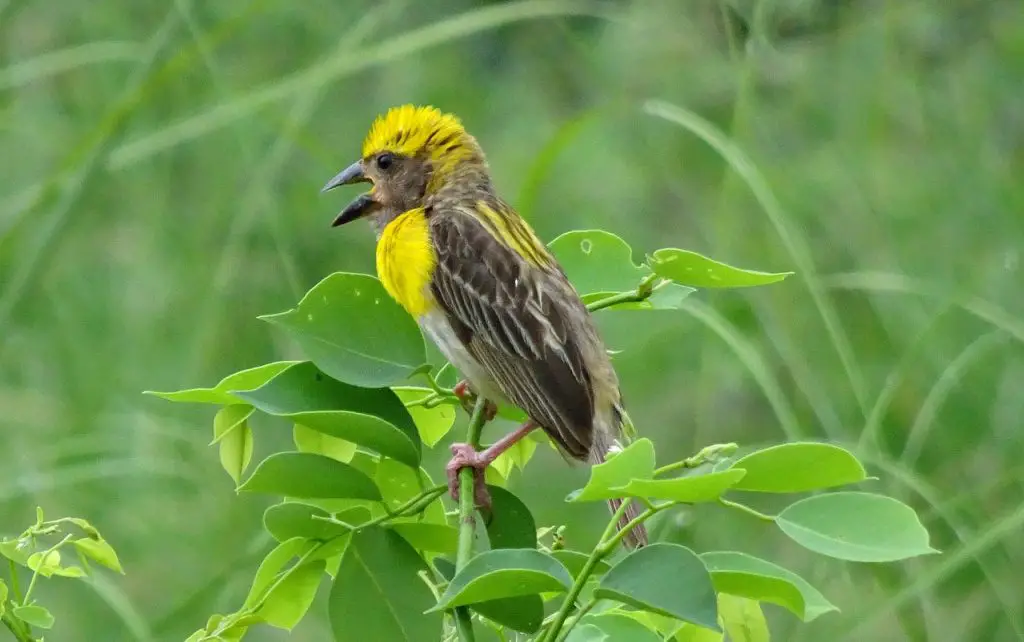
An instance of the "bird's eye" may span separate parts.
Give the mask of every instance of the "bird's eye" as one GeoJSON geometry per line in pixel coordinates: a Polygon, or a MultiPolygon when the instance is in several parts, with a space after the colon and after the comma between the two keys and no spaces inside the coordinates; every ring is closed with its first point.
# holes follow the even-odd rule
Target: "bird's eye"
{"type": "Polygon", "coordinates": [[[382,170],[388,170],[392,166],[394,161],[394,157],[392,154],[385,152],[377,156],[376,163],[378,167],[382,170]]]}

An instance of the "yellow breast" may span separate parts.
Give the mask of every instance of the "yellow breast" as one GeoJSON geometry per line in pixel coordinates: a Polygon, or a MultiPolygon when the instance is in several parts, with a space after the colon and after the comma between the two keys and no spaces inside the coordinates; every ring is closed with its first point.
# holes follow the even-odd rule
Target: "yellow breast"
{"type": "Polygon", "coordinates": [[[386,226],[378,242],[376,253],[376,265],[379,278],[388,293],[414,317],[418,317],[431,309],[435,303],[428,287],[436,261],[431,242],[428,223],[422,207],[402,213],[386,226]]]}

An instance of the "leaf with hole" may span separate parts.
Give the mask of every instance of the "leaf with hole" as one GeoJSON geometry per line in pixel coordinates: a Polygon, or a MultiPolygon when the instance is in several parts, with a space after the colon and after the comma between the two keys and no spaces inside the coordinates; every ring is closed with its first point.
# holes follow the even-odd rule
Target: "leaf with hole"
{"type": "Polygon", "coordinates": [[[775,522],[784,533],[794,541],[807,549],[833,558],[858,562],[890,562],[938,552],[929,545],[929,535],[912,508],[893,498],[870,493],[856,492],[834,492],[806,498],[789,506],[778,515],[775,522]]]}
{"type": "Polygon", "coordinates": [[[577,291],[582,295],[598,292],[621,292],[635,289],[641,280],[651,272],[644,267],[635,265],[632,259],[633,251],[624,240],[609,232],[601,230],[578,230],[564,233],[550,242],[549,247],[577,291]]]}
{"type": "Polygon", "coordinates": [[[749,453],[732,463],[731,468],[746,470],[746,475],[735,486],[736,490],[779,493],[793,493],[824,489],[864,481],[867,477],[863,466],[852,453],[840,447],[825,443],[807,442],[795,442],[774,446],[749,453]]]}
{"type": "Polygon", "coordinates": [[[456,575],[448,585],[433,611],[497,599],[568,590],[572,583],[572,579],[565,567],[551,556],[534,549],[494,549],[475,556],[456,575]]]}
{"type": "Polygon", "coordinates": [[[288,368],[256,390],[235,393],[241,398],[267,414],[284,417],[304,426],[331,436],[350,441],[412,466],[418,465],[420,459],[421,443],[413,420],[396,394],[387,388],[373,389],[361,388],[332,379],[311,363],[303,362],[288,368]]]}
{"type": "Polygon", "coordinates": [[[227,376],[212,388],[196,388],[170,392],[144,391],[144,394],[152,395],[171,401],[185,403],[199,403],[221,405],[237,404],[239,400],[231,391],[251,390],[258,388],[284,370],[300,362],[296,361],[281,361],[266,364],[237,372],[227,376]]]}
{"type": "Polygon", "coordinates": [[[672,617],[718,631],[717,612],[714,589],[710,575],[703,563],[690,549],[676,544],[656,543],[632,552],[618,562],[602,577],[593,596],[600,599],[612,599],[633,607],[672,617]]]}
{"type": "Polygon", "coordinates": [[[339,498],[378,501],[382,498],[373,480],[354,467],[322,455],[293,452],[284,452],[271,455],[260,463],[249,478],[239,487],[240,491],[279,495],[298,498],[339,498]]]}
{"type": "Polygon", "coordinates": [[[710,572],[717,591],[777,604],[789,610],[806,622],[812,621],[824,613],[839,610],[816,589],[796,573],[770,562],[744,553],[731,551],[706,552],[700,556],[710,572]]]}
{"type": "Polygon", "coordinates": [[[621,488],[628,485],[634,479],[652,479],[655,465],[655,455],[653,443],[648,438],[640,438],[618,453],[607,457],[605,462],[592,466],[590,470],[590,478],[584,487],[570,494],[567,500],[573,502],[615,499],[621,496],[621,488]]]}
{"type": "Polygon", "coordinates": [[[686,503],[714,502],[727,490],[734,486],[745,475],[743,470],[729,470],[726,471],[664,479],[634,479],[625,486],[615,489],[620,495],[652,499],[660,499],[686,503]]]}
{"type": "Polygon", "coordinates": [[[793,274],[792,272],[771,273],[742,269],[714,260],[692,251],[670,248],[656,250],[648,259],[648,264],[654,272],[663,278],[669,279],[679,284],[699,288],[733,288],[759,286],[778,282],[793,274]]]}
{"type": "Polygon", "coordinates": [[[282,328],[297,341],[307,356],[323,371],[337,380],[365,388],[379,388],[400,382],[426,361],[423,337],[416,323],[384,289],[379,280],[369,275],[338,272],[327,276],[307,293],[294,309],[260,318],[282,328]]]}
{"type": "Polygon", "coordinates": [[[429,572],[427,565],[411,546],[395,532],[377,527],[369,527],[354,534],[341,562],[328,599],[328,614],[335,642],[362,642],[366,640],[386,640],[390,642],[417,642],[440,638],[442,630],[442,614],[429,611],[435,602],[432,592],[420,577],[420,572],[429,572]]]}
{"type": "MultiPolygon", "coordinates": [[[[445,403],[429,408],[422,405],[416,405],[406,408],[411,416],[421,439],[428,447],[432,447],[445,437],[454,425],[456,414],[455,406],[445,403]]],[[[404,404],[408,404],[420,401],[434,394],[432,390],[427,388],[407,387],[392,387],[393,391],[404,404]]]]}

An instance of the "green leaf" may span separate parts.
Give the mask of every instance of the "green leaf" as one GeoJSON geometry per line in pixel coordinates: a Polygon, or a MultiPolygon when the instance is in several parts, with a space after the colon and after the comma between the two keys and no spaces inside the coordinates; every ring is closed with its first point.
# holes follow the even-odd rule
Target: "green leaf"
{"type": "Polygon", "coordinates": [[[719,594],[718,599],[719,611],[729,642],[770,642],[770,635],[768,626],[759,603],[749,599],[726,594],[719,594]]]}
{"type": "Polygon", "coordinates": [[[238,398],[233,395],[231,391],[251,390],[259,387],[287,368],[300,362],[296,361],[280,361],[266,364],[234,373],[224,378],[215,386],[211,388],[198,388],[169,392],[146,391],[142,394],[154,395],[170,401],[188,403],[200,403],[220,405],[229,405],[238,403],[238,398]]]}
{"type": "Polygon", "coordinates": [[[70,542],[81,555],[98,563],[120,574],[125,574],[114,549],[101,537],[97,534],[96,538],[88,537],[76,539],[70,542]]]}
{"type": "Polygon", "coordinates": [[[713,582],[717,591],[776,604],[788,609],[806,622],[812,621],[822,614],[839,610],[816,589],[796,573],[765,560],[740,552],[722,551],[705,553],[700,556],[711,573],[713,582]]]}
{"type": "Polygon", "coordinates": [[[57,576],[75,578],[79,578],[85,576],[84,570],[77,566],[64,567],[61,563],[61,553],[57,550],[52,550],[47,552],[36,552],[31,554],[27,560],[27,565],[31,570],[36,571],[41,575],[45,577],[57,576]]]}
{"type": "Polygon", "coordinates": [[[293,452],[284,452],[271,455],[260,463],[250,477],[238,489],[242,491],[280,495],[299,498],[340,498],[378,501],[382,498],[373,480],[352,466],[321,455],[293,452]]]}
{"type": "Polygon", "coordinates": [[[830,444],[811,442],[796,442],[778,445],[749,453],[733,463],[731,468],[747,470],[746,476],[733,488],[740,490],[779,493],[793,493],[824,489],[867,480],[865,469],[853,454],[842,448],[830,444]]]}
{"type": "Polygon", "coordinates": [[[572,579],[565,567],[551,556],[534,549],[494,549],[475,556],[458,572],[448,585],[433,611],[486,601],[549,592],[559,592],[568,590],[572,583],[572,579]]]}
{"type": "Polygon", "coordinates": [[[491,467],[502,477],[507,479],[515,467],[523,470],[535,452],[537,447],[537,442],[530,439],[521,439],[512,446],[502,453],[492,462],[491,467]]]}
{"type": "Polygon", "coordinates": [[[430,570],[413,548],[395,532],[371,526],[354,534],[342,560],[329,597],[328,611],[335,642],[362,642],[366,640],[386,640],[390,642],[420,642],[441,637],[442,614],[427,611],[434,604],[434,596],[418,574],[430,570]]]}
{"type": "Polygon", "coordinates": [[[8,588],[6,582],[0,577],[0,618],[6,613],[6,604],[8,596],[8,588]]]}
{"type": "Polygon", "coordinates": [[[672,248],[656,250],[648,259],[648,263],[653,271],[660,276],[683,285],[699,288],[733,288],[765,285],[778,282],[793,274],[792,272],[770,273],[741,269],[708,258],[695,252],[672,248]]]}
{"type": "MultiPolygon", "coordinates": [[[[478,614],[504,627],[527,634],[535,633],[540,630],[544,616],[544,604],[540,595],[525,595],[514,597],[492,600],[473,604],[469,608],[478,614]]],[[[449,561],[438,556],[433,561],[435,567],[447,582],[455,576],[455,566],[449,561]]]]}
{"type": "Polygon", "coordinates": [[[602,577],[593,596],[597,598],[612,599],[637,608],[672,617],[717,631],[718,627],[715,594],[711,578],[702,561],[688,548],[677,544],[656,543],[632,552],[617,563],[602,577]]]}
{"type": "Polygon", "coordinates": [[[418,466],[420,459],[421,443],[413,420],[396,394],[387,388],[371,389],[361,388],[332,379],[311,363],[303,362],[288,368],[259,388],[248,392],[240,392],[236,395],[267,414],[289,418],[295,422],[328,435],[350,441],[412,466],[418,466]]]}
{"type": "Polygon", "coordinates": [[[426,361],[423,337],[416,323],[387,293],[379,281],[370,275],[338,272],[328,276],[310,290],[293,310],[260,318],[284,329],[297,340],[306,355],[323,371],[335,379],[364,388],[378,388],[397,383],[426,361]]]}
{"type": "Polygon", "coordinates": [[[12,561],[23,566],[27,566],[28,558],[30,554],[30,549],[26,546],[22,546],[18,539],[5,539],[0,542],[0,554],[12,561]]]}
{"type": "Polygon", "coordinates": [[[570,632],[564,642],[611,642],[609,635],[596,626],[591,624],[581,624],[574,627],[570,632]]]}
{"type": "MultiPolygon", "coordinates": [[[[428,447],[433,447],[448,433],[454,424],[456,416],[455,406],[444,403],[429,409],[421,405],[406,408],[415,424],[421,439],[428,447]]],[[[423,399],[433,394],[433,391],[427,388],[407,387],[392,387],[393,391],[404,404],[415,402],[423,399]]]]}
{"type": "Polygon", "coordinates": [[[537,545],[537,529],[535,520],[528,508],[516,495],[506,489],[488,484],[487,486],[492,501],[491,520],[485,523],[491,549],[509,549],[520,548],[535,549],[537,545]]]}
{"type": "Polygon", "coordinates": [[[263,605],[257,613],[267,624],[290,631],[304,616],[312,603],[325,571],[325,561],[320,560],[308,562],[290,570],[285,578],[269,592],[263,605]]]}
{"type": "Polygon", "coordinates": [[[673,638],[675,642],[726,642],[723,632],[714,631],[698,626],[687,624],[673,638]]]}
{"type": "Polygon", "coordinates": [[[244,608],[250,608],[256,605],[260,599],[289,561],[300,555],[313,544],[301,537],[294,537],[281,542],[265,556],[256,572],[249,592],[244,603],[244,608]]]}
{"type": "MultiPolygon", "coordinates": [[[[434,484],[424,469],[414,469],[394,460],[384,459],[377,466],[375,481],[389,509],[395,510],[434,484]]],[[[443,503],[439,497],[420,514],[397,518],[393,521],[424,521],[435,524],[447,524],[443,503]]]]}
{"type": "Polygon", "coordinates": [[[293,441],[298,451],[307,453],[320,454],[345,463],[350,462],[356,453],[357,447],[355,443],[329,435],[296,423],[293,427],[293,441]]]}
{"type": "Polygon", "coordinates": [[[580,621],[580,625],[589,625],[594,626],[608,636],[608,642],[661,642],[663,637],[636,619],[619,613],[611,612],[587,615],[580,621]]]}
{"type": "Polygon", "coordinates": [[[219,442],[219,456],[221,465],[237,485],[251,460],[253,452],[253,433],[245,421],[222,437],[219,442]]]}
{"type": "Polygon", "coordinates": [[[575,502],[614,499],[621,497],[621,488],[628,485],[632,479],[652,479],[655,465],[655,455],[653,443],[648,438],[641,438],[634,442],[617,454],[607,457],[605,462],[592,466],[590,470],[590,478],[584,488],[571,493],[567,500],[575,502]]]}
{"type": "Polygon", "coordinates": [[[621,496],[629,496],[653,499],[661,499],[687,503],[709,502],[717,500],[725,491],[734,486],[745,475],[743,470],[729,470],[667,479],[634,479],[624,487],[613,489],[621,496]]]}
{"type": "MultiPolygon", "coordinates": [[[[565,566],[574,579],[581,573],[590,555],[580,552],[566,549],[551,551],[551,555],[565,566]]],[[[598,561],[590,575],[592,577],[597,577],[603,574],[610,569],[610,565],[604,561],[598,561]]]]}
{"type": "Polygon", "coordinates": [[[806,498],[787,507],[776,517],[776,523],[783,532],[797,543],[812,551],[838,559],[861,562],[890,562],[938,552],[929,545],[929,535],[912,508],[890,497],[862,492],[836,492],[806,498]]]}
{"type": "Polygon", "coordinates": [[[329,513],[313,505],[293,501],[289,501],[269,506],[264,513],[263,520],[265,529],[280,543],[295,537],[301,537],[313,540],[327,540],[350,532],[344,526],[321,519],[329,517],[329,513]]]}
{"type": "Polygon", "coordinates": [[[15,606],[11,611],[13,616],[31,625],[44,629],[50,629],[53,625],[54,621],[54,617],[46,608],[36,605],[28,605],[24,606],[15,606]]]}
{"type": "Polygon", "coordinates": [[[210,445],[216,444],[226,435],[235,428],[245,424],[254,411],[253,407],[247,404],[242,404],[235,403],[222,407],[215,416],[213,426],[214,438],[210,445]]]}
{"type": "Polygon", "coordinates": [[[391,525],[392,529],[399,534],[417,550],[424,551],[454,554],[457,548],[458,530],[448,525],[417,522],[398,522],[391,525]]]}
{"type": "Polygon", "coordinates": [[[635,265],[632,260],[632,250],[626,242],[612,233],[601,230],[578,230],[562,234],[549,243],[549,247],[577,291],[582,295],[597,292],[617,292],[633,290],[649,272],[645,267],[635,265]]]}

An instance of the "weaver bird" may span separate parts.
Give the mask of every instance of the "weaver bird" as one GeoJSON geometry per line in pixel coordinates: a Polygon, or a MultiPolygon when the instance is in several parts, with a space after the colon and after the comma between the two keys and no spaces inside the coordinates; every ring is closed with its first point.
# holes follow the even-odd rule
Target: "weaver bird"
{"type": "MultiPolygon", "coordinates": [[[[361,158],[332,178],[321,191],[364,181],[373,186],[343,209],[333,223],[334,227],[365,217],[377,234],[376,269],[384,288],[416,321],[465,379],[456,389],[462,395],[466,388],[492,402],[511,402],[525,411],[530,421],[479,453],[467,443],[452,445],[453,458],[446,469],[452,494],[457,497],[457,472],[467,466],[476,470],[477,505],[489,504],[482,475],[488,464],[536,427],[542,428],[564,454],[574,459],[600,464],[611,449],[618,447],[626,419],[616,374],[590,314],[554,257],[526,222],[495,191],[483,150],[456,117],[433,108],[408,105],[394,108],[376,119],[363,143],[361,158]]],[[[638,525],[626,538],[627,546],[645,545],[647,533],[638,525]]],[[[620,527],[636,516],[635,506],[628,506],[620,527]]]]}

